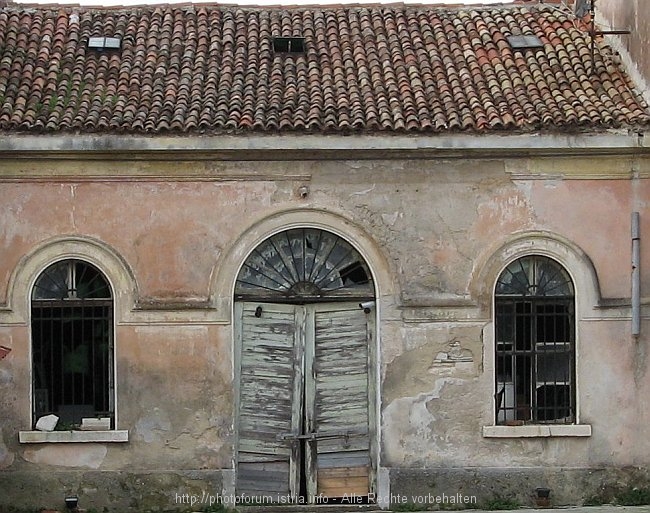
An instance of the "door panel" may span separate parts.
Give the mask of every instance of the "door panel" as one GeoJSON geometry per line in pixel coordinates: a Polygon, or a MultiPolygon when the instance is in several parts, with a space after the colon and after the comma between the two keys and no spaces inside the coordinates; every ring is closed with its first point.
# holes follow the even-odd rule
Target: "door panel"
{"type": "Polygon", "coordinates": [[[239,434],[237,480],[237,493],[267,497],[305,493],[308,499],[321,494],[330,497],[340,497],[346,494],[366,495],[372,491],[374,468],[371,447],[371,426],[374,413],[369,366],[374,315],[364,313],[357,303],[302,305],[283,305],[259,303],[237,303],[239,360],[239,434]],[[305,478],[304,487],[300,486],[301,475],[305,478]]]}
{"type": "Polygon", "coordinates": [[[368,467],[339,467],[341,468],[323,469],[319,469],[317,481],[318,493],[324,496],[332,498],[356,495],[360,497],[368,495],[369,491],[369,471],[368,467]]]}
{"type": "Polygon", "coordinates": [[[311,466],[316,471],[309,477],[316,480],[315,487],[316,493],[331,497],[340,497],[347,494],[367,495],[370,491],[369,479],[370,457],[369,422],[369,323],[372,316],[367,314],[356,305],[343,303],[335,305],[314,305],[314,357],[308,378],[313,380],[314,396],[306,398],[313,401],[313,418],[307,420],[316,438],[308,443],[307,458],[317,458],[311,466]]]}
{"type": "Polygon", "coordinates": [[[241,349],[239,364],[239,394],[237,494],[251,496],[283,496],[296,494],[298,485],[299,445],[281,438],[288,433],[299,433],[301,428],[303,381],[303,350],[301,325],[304,321],[293,305],[261,305],[254,303],[237,303],[239,321],[238,340],[241,349]]]}

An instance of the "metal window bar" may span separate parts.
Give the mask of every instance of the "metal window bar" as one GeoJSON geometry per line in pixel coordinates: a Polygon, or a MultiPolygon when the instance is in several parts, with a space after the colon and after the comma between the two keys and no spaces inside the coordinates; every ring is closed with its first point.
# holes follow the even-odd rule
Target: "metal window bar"
{"type": "Polygon", "coordinates": [[[114,417],[112,394],[112,300],[71,300],[32,300],[32,335],[34,370],[34,398],[33,406],[34,424],[40,416],[52,413],[59,415],[64,423],[78,424],[82,416],[101,416],[114,417]]]}
{"type": "Polygon", "coordinates": [[[573,297],[533,298],[496,298],[496,369],[495,378],[496,420],[498,424],[534,422],[545,423],[571,423],[575,421],[575,334],[573,297]]]}
{"type": "Polygon", "coordinates": [[[107,368],[107,375],[104,381],[108,383],[108,410],[112,419],[113,428],[117,428],[115,414],[115,360],[116,356],[115,351],[114,329],[112,319],[112,311],[108,310],[107,313],[111,320],[108,324],[107,336],[108,340],[107,368]]]}

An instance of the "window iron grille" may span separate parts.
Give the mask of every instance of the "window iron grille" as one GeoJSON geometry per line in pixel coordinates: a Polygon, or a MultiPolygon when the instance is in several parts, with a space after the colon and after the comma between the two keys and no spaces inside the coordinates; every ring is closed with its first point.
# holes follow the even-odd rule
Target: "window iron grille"
{"type": "Polygon", "coordinates": [[[77,260],[64,260],[48,267],[38,278],[33,288],[31,308],[33,383],[33,423],[44,415],[53,413],[59,417],[59,428],[77,426],[84,417],[113,417],[113,303],[109,284],[101,272],[90,264],[77,260]]]}
{"type": "Polygon", "coordinates": [[[495,322],[496,342],[495,347],[496,371],[495,378],[496,424],[553,423],[574,423],[576,415],[575,400],[575,313],[573,284],[568,274],[558,263],[547,257],[531,256],[516,260],[505,269],[497,281],[495,304],[495,322]]]}

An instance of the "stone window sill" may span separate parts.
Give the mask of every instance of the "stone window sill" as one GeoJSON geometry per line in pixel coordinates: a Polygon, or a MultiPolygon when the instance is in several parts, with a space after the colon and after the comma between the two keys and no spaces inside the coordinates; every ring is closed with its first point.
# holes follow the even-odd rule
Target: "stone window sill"
{"type": "Polygon", "coordinates": [[[84,443],[97,442],[101,443],[110,442],[128,442],[128,430],[111,430],[107,431],[53,431],[49,432],[41,431],[19,431],[19,443],[84,443]]]}
{"type": "Polygon", "coordinates": [[[560,425],[543,424],[539,425],[509,426],[483,426],[483,437],[488,438],[529,438],[552,437],[589,437],[592,433],[591,425],[586,424],[570,425],[560,425]]]}

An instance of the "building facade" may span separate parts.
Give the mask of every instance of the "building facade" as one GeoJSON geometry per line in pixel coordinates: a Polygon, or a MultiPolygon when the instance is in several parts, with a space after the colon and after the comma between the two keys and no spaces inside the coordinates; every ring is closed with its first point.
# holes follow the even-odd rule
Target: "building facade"
{"type": "Polygon", "coordinates": [[[650,74],[650,60],[644,48],[644,43],[650,31],[650,21],[646,12],[642,7],[642,3],[637,0],[629,2],[624,2],[617,0],[600,0],[596,3],[597,13],[597,23],[605,30],[614,30],[629,31],[629,34],[622,34],[613,39],[614,46],[624,49],[629,55],[631,63],[630,68],[635,70],[644,78],[642,89],[647,95],[647,85],[650,74]]]}
{"type": "Polygon", "coordinates": [[[646,354],[650,255],[645,244],[650,192],[646,106],[608,47],[601,44],[592,63],[583,26],[563,8],[504,6],[480,9],[380,8],[266,10],[155,6],[138,10],[30,9],[9,5],[0,14],[2,33],[1,189],[0,344],[10,351],[0,363],[0,480],[5,504],[61,505],[64,497],[77,494],[81,507],[181,509],[194,501],[267,501],[321,504],[352,497],[384,507],[401,502],[429,503],[439,497],[513,498],[532,505],[537,488],[550,488],[553,504],[574,504],[648,484],[647,398],[650,384],[646,354]],[[537,35],[542,45],[521,49],[508,35],[537,35]],[[53,431],[36,429],[51,414],[59,418],[53,431]],[[103,38],[101,52],[88,47],[91,38],[103,38]]]}

